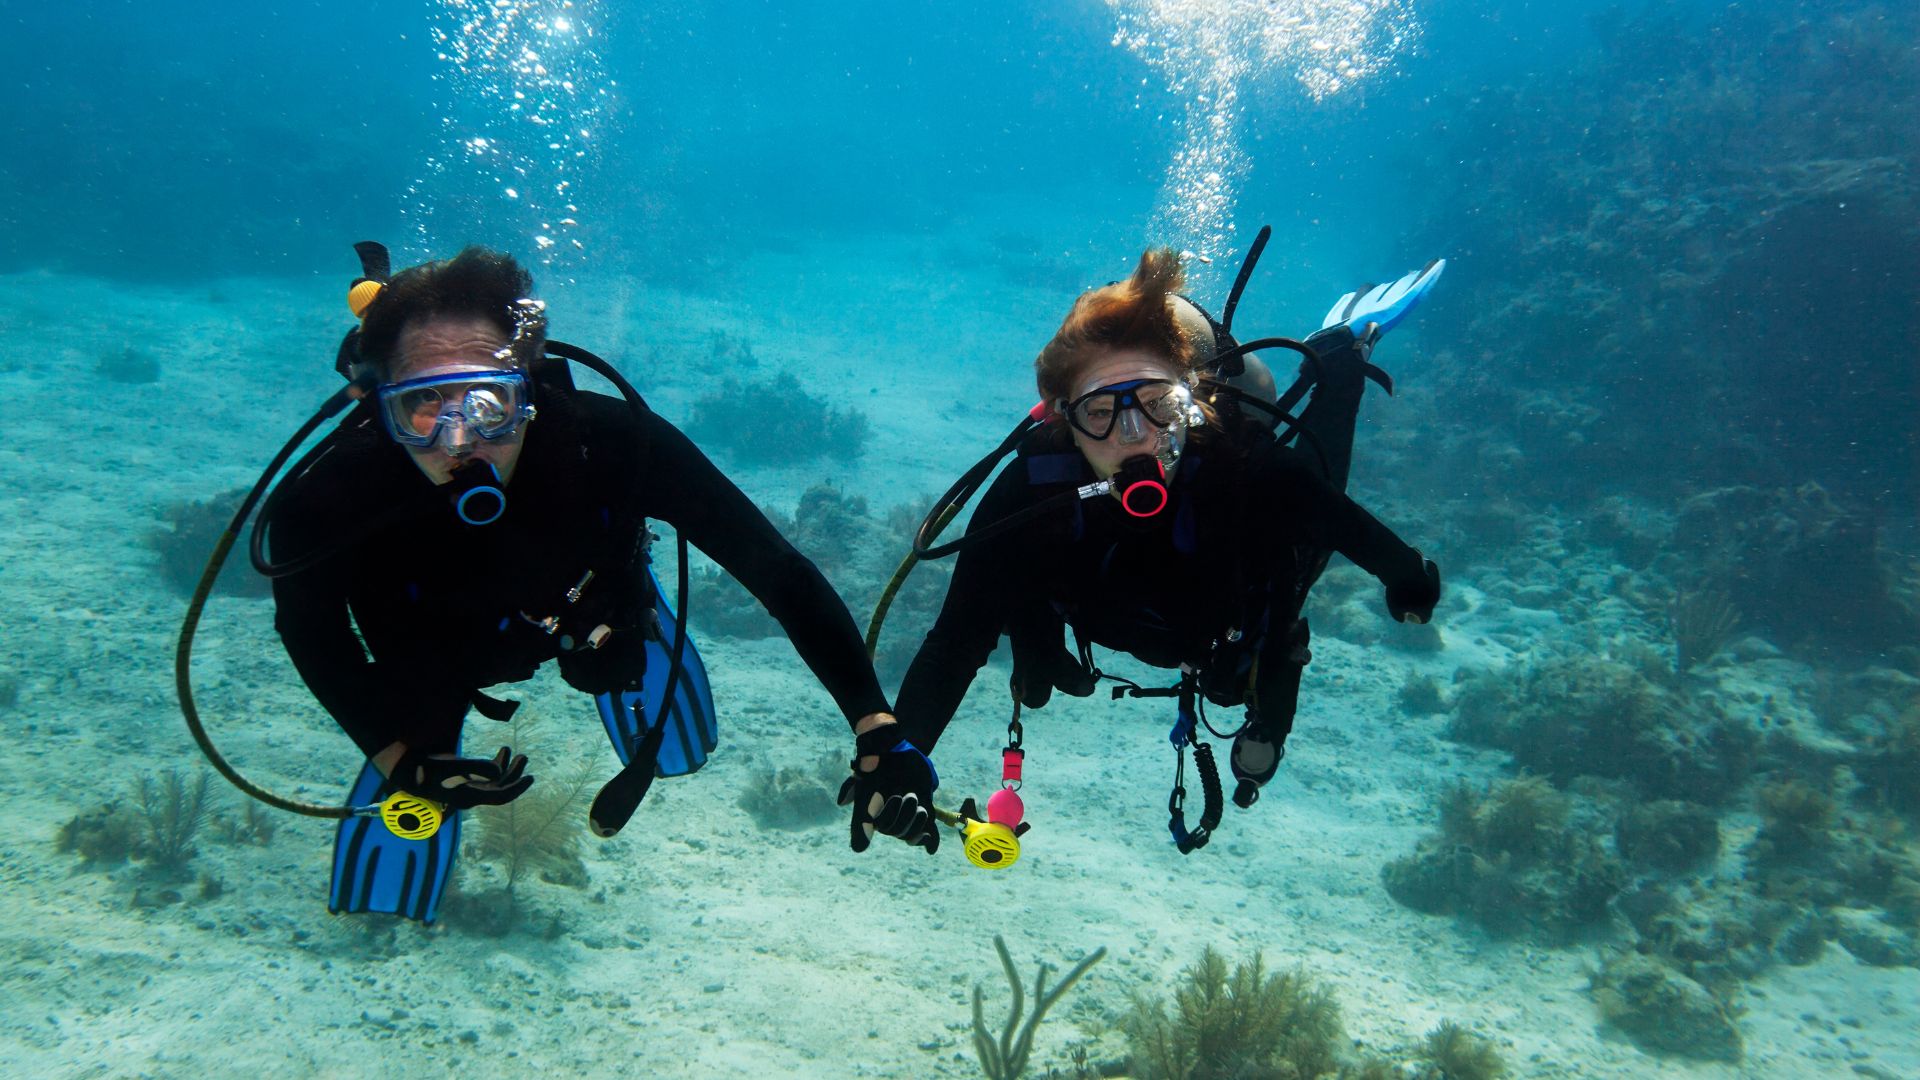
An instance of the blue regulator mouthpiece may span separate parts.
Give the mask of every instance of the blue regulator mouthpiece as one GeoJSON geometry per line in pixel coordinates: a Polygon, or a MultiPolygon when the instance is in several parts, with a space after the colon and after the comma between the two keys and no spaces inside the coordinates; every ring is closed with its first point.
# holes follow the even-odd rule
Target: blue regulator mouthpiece
{"type": "Polygon", "coordinates": [[[464,523],[477,526],[491,524],[505,512],[506,500],[502,481],[493,465],[483,460],[474,459],[454,470],[450,478],[448,496],[456,514],[464,523]]]}

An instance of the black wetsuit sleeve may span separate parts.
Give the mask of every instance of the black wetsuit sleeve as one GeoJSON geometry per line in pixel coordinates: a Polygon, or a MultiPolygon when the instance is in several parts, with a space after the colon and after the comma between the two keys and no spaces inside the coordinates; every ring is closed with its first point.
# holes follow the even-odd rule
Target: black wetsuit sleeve
{"type": "MultiPolygon", "coordinates": [[[[1014,592],[1022,587],[1030,561],[1022,556],[1022,545],[1031,542],[1031,529],[1018,529],[960,551],[940,614],[909,667],[897,698],[897,713],[905,737],[924,752],[930,753],[958,708],[975,677],[993,653],[1012,613],[1014,592]]],[[[970,520],[968,534],[1024,509],[1031,490],[1018,460],[994,481],[970,520]]]]}
{"type": "Polygon", "coordinates": [[[1291,453],[1281,452],[1266,457],[1256,475],[1261,477],[1253,493],[1255,519],[1266,518],[1254,535],[1294,537],[1309,546],[1338,552],[1381,581],[1389,590],[1421,587],[1426,581],[1423,556],[1344,493],[1327,484],[1291,453]]]}
{"type": "Polygon", "coordinates": [[[645,517],[665,521],[737,580],[777,619],[803,660],[839,706],[850,725],[870,713],[890,711],[857,628],[843,601],[811,560],[794,548],[752,503],[687,437],[659,416],[648,414],[641,435],[644,458],[635,478],[645,517]]]}
{"type": "MultiPolygon", "coordinates": [[[[312,693],[369,758],[396,741],[435,752],[451,751],[469,702],[466,690],[445,680],[434,680],[370,660],[351,624],[347,600],[350,575],[347,556],[337,556],[305,571],[274,580],[275,624],[291,660],[312,693]]],[[[276,550],[301,550],[277,528],[275,532],[276,550]]]]}

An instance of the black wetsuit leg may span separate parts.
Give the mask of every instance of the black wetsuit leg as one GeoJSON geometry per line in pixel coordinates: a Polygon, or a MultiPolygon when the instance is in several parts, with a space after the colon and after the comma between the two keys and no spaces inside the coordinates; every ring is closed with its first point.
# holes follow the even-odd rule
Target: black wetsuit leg
{"type": "MultiPolygon", "coordinates": [[[[1257,684],[1248,696],[1259,705],[1253,721],[1236,741],[1231,761],[1238,782],[1233,801],[1244,809],[1257,800],[1259,787],[1271,779],[1285,750],[1281,749],[1266,767],[1256,771],[1242,768],[1243,741],[1251,740],[1283,747],[1294,725],[1304,668],[1310,659],[1310,629],[1303,613],[1308,593],[1331,558],[1332,551],[1301,546],[1295,553],[1299,576],[1286,588],[1276,581],[1272,595],[1277,609],[1270,612],[1266,640],[1262,643],[1257,684]]],[[[1317,380],[1299,419],[1304,447],[1318,460],[1324,457],[1329,485],[1344,493],[1348,484],[1359,405],[1364,394],[1370,348],[1357,342],[1345,327],[1310,338],[1322,361],[1317,380]]]]}

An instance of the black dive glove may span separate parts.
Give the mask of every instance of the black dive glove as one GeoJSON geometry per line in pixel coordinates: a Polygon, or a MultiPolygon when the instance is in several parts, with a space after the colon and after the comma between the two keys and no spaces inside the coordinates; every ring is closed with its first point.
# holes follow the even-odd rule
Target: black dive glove
{"type": "Polygon", "coordinates": [[[855,853],[866,851],[871,842],[871,831],[890,835],[934,853],[939,845],[939,831],[932,813],[932,793],[938,785],[937,775],[928,757],[901,736],[897,724],[885,724],[857,737],[853,773],[843,784],[837,799],[840,806],[852,806],[850,844],[855,853]],[[862,771],[860,759],[877,755],[880,763],[873,771],[862,771]]]}
{"type": "Polygon", "coordinates": [[[1388,586],[1386,593],[1386,602],[1390,615],[1398,622],[1429,623],[1441,594],[1440,575],[1437,566],[1430,560],[1423,559],[1423,577],[1416,581],[1404,581],[1388,586]]]}
{"type": "Polygon", "coordinates": [[[390,778],[395,785],[412,794],[441,804],[450,809],[461,810],[480,805],[500,805],[511,801],[527,790],[535,778],[524,774],[527,758],[503,746],[493,759],[464,758],[442,755],[431,755],[412,749],[406,751],[390,772],[390,778]]]}

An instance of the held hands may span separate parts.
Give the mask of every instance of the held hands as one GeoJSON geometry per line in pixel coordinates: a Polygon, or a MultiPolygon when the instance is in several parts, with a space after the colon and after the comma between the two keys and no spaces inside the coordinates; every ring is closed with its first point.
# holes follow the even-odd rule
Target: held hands
{"type": "Polygon", "coordinates": [[[451,755],[430,755],[411,750],[405,752],[390,772],[390,777],[397,786],[413,794],[439,803],[451,809],[468,809],[480,805],[500,805],[511,801],[526,791],[535,778],[523,774],[528,760],[524,755],[515,755],[504,745],[493,759],[463,758],[451,755]]]}
{"type": "Polygon", "coordinates": [[[1441,594],[1440,574],[1436,565],[1430,560],[1423,559],[1423,578],[1417,581],[1403,581],[1389,585],[1386,592],[1386,604],[1392,617],[1403,623],[1419,624],[1429,622],[1441,594]]]}
{"type": "Polygon", "coordinates": [[[924,848],[930,855],[939,849],[939,832],[932,811],[932,793],[939,781],[928,757],[900,737],[896,721],[890,719],[857,736],[852,772],[839,791],[838,804],[852,807],[850,842],[855,853],[866,851],[876,830],[924,848]]]}

